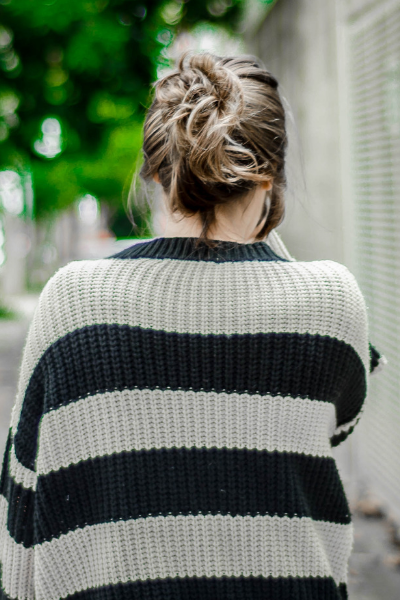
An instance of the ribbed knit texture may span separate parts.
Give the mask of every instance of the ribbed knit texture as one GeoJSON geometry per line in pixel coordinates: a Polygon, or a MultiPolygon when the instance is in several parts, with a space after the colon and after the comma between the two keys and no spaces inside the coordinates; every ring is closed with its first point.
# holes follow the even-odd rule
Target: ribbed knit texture
{"type": "Polygon", "coordinates": [[[347,568],[353,540],[351,515],[332,449],[351,433],[363,410],[370,375],[387,360],[369,342],[367,308],[355,278],[344,265],[330,260],[302,262],[277,253],[269,243],[240,244],[222,241],[215,250],[195,249],[194,238],[158,238],[138,243],[106,259],[74,261],[59,269],[43,289],[27,336],[0,480],[0,536],[1,598],[48,600],[71,598],[75,600],[338,600],[347,598],[347,568]]]}

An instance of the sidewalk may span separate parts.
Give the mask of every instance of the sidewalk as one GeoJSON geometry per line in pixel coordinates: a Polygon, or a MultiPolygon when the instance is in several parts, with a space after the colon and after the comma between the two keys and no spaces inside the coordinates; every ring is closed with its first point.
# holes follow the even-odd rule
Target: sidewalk
{"type": "Polygon", "coordinates": [[[18,296],[11,296],[6,299],[6,304],[19,314],[19,320],[6,320],[0,319],[0,454],[2,458],[7,437],[11,414],[16,395],[20,364],[22,357],[22,352],[28,329],[40,294],[26,294],[18,296]]]}
{"type": "MultiPolygon", "coordinates": [[[[395,556],[400,556],[400,549],[391,544],[387,520],[378,518],[364,517],[354,514],[353,518],[355,535],[353,552],[349,564],[349,600],[400,600],[400,567],[396,567],[391,564],[395,556]]],[[[16,297],[13,306],[25,316],[19,321],[6,321],[0,320],[0,457],[2,461],[12,407],[14,403],[17,386],[18,376],[23,347],[30,322],[37,300],[37,296],[16,297]]]]}
{"type": "Polygon", "coordinates": [[[353,551],[349,563],[349,600],[400,600],[400,566],[394,566],[391,561],[400,555],[400,549],[391,543],[388,522],[383,518],[367,517],[353,514],[354,532],[354,542],[353,551]]]}
{"type": "Polygon", "coordinates": [[[22,355],[22,351],[30,321],[27,315],[19,321],[9,320],[0,320],[0,453],[2,457],[6,442],[12,409],[16,396],[19,371],[22,355]]]}

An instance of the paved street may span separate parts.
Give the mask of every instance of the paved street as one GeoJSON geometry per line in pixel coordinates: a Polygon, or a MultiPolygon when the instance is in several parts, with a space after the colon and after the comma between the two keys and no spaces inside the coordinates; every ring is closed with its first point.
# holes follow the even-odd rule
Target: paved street
{"type": "Polygon", "coordinates": [[[390,543],[388,525],[384,519],[369,518],[354,516],[355,534],[354,548],[349,565],[349,600],[400,600],[400,566],[395,567],[390,564],[392,557],[400,557],[400,549],[390,543]]]}
{"type": "MultiPolygon", "coordinates": [[[[390,543],[387,522],[383,519],[369,518],[354,516],[355,532],[354,551],[350,561],[349,584],[349,600],[400,600],[400,566],[396,568],[389,564],[392,556],[400,556],[400,550],[390,543]]],[[[22,301],[20,305],[26,316],[20,321],[0,321],[0,455],[2,459],[10,418],[11,410],[14,402],[17,386],[18,375],[23,346],[34,306],[34,298],[22,301]]]]}
{"type": "Polygon", "coordinates": [[[23,346],[29,324],[29,320],[26,316],[22,321],[10,321],[0,320],[0,449],[1,456],[2,455],[6,441],[10,420],[11,410],[14,403],[17,387],[18,376],[22,353],[23,346]]]}

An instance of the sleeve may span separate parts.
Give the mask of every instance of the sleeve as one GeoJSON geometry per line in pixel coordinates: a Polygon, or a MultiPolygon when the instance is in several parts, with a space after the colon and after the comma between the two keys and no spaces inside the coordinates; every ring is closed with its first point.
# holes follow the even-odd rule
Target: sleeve
{"type": "Polygon", "coordinates": [[[378,351],[376,347],[369,341],[370,359],[370,375],[375,375],[383,370],[388,361],[386,357],[378,351]]]}
{"type": "Polygon", "coordinates": [[[289,261],[295,261],[296,259],[290,254],[279,233],[274,229],[268,234],[267,242],[272,249],[275,253],[289,261]]]}
{"type": "Polygon", "coordinates": [[[388,361],[369,340],[369,328],[367,308],[363,295],[354,277],[349,270],[345,267],[348,277],[349,288],[352,292],[353,304],[354,308],[351,317],[354,333],[352,367],[344,384],[342,392],[336,403],[336,427],[330,440],[332,447],[336,447],[348,438],[353,431],[363,415],[369,387],[370,375],[380,372],[388,361]]]}
{"type": "Polygon", "coordinates": [[[7,440],[3,457],[0,481],[0,599],[35,599],[34,576],[34,543],[35,499],[37,483],[36,458],[40,423],[45,401],[46,373],[43,357],[54,333],[53,321],[54,297],[53,284],[56,274],[46,284],[41,293],[25,340],[19,372],[17,393],[12,411],[7,440]]]}
{"type": "MultiPolygon", "coordinates": [[[[363,403],[356,411],[354,418],[336,427],[334,434],[331,439],[331,443],[332,447],[338,446],[341,443],[350,435],[361,418],[363,413],[364,405],[363,403]]],[[[366,376],[368,378],[381,372],[384,368],[384,367],[388,362],[387,358],[382,354],[369,341],[368,345],[369,349],[369,370],[366,376]]]]}
{"type": "MultiPolygon", "coordinates": [[[[367,309],[363,295],[353,274],[343,265],[336,263],[345,275],[345,285],[353,290],[352,299],[353,308],[352,313],[352,322],[349,326],[353,328],[357,347],[362,349],[363,358],[361,362],[354,358],[354,367],[348,380],[344,384],[342,396],[337,402],[336,409],[336,419],[335,428],[330,439],[332,447],[339,445],[351,434],[362,416],[370,376],[380,373],[388,362],[387,358],[369,341],[367,309]]],[[[277,254],[290,261],[297,261],[289,252],[279,234],[276,230],[272,230],[268,237],[268,243],[277,254]]]]}
{"type": "Polygon", "coordinates": [[[40,388],[41,382],[37,378],[25,388],[24,383],[27,367],[25,350],[22,362],[19,381],[20,391],[17,395],[13,409],[3,458],[0,482],[0,553],[1,583],[0,598],[30,599],[34,597],[34,559],[33,534],[35,494],[37,475],[31,460],[32,448],[36,440],[37,423],[41,405],[40,388]]]}

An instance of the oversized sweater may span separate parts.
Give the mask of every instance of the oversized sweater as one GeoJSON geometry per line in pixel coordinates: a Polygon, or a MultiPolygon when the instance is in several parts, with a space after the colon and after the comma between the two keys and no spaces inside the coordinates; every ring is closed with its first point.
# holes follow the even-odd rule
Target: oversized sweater
{"type": "Polygon", "coordinates": [[[332,449],[350,434],[364,409],[370,373],[380,370],[386,360],[369,342],[367,306],[356,280],[346,266],[331,260],[295,261],[286,250],[277,232],[264,241],[247,244],[220,241],[217,249],[194,248],[194,238],[158,238],[138,243],[107,258],[72,261],[58,270],[43,288],[24,346],[17,393],[4,455],[0,485],[0,540],[1,598],[48,600],[67,598],[75,600],[335,600],[347,598],[347,568],[353,540],[352,517],[332,449]]]}

